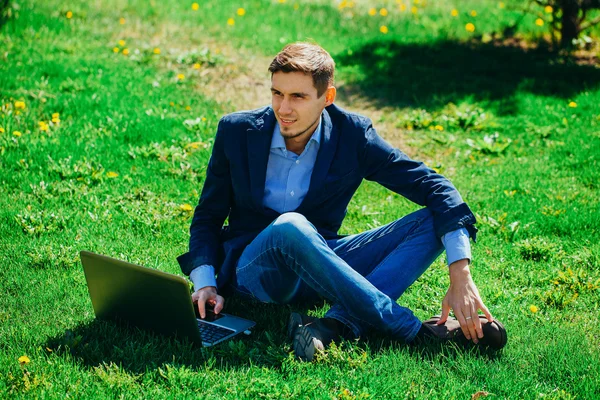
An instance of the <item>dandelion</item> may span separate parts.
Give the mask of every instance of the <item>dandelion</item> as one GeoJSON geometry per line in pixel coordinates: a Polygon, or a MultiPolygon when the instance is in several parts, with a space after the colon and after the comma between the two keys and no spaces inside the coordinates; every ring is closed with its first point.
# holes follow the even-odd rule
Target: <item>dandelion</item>
{"type": "Polygon", "coordinates": [[[122,54],[127,56],[128,54],[129,56],[129,51],[126,47],[124,50],[123,48],[122,54]]]}
{"type": "Polygon", "coordinates": [[[384,17],[388,15],[388,10],[385,8],[381,8],[379,12],[381,16],[385,16],[384,17]]]}
{"type": "Polygon", "coordinates": [[[417,14],[418,12],[418,8],[416,6],[412,6],[414,7],[411,7],[411,13],[413,14],[417,14]]]}
{"type": "Polygon", "coordinates": [[[192,10],[197,11],[199,8],[199,4],[197,3],[193,3],[191,7],[192,7],[192,10]]]}
{"type": "Polygon", "coordinates": [[[459,14],[459,13],[457,9],[453,9],[451,12],[451,16],[453,17],[457,17],[459,14]]]}
{"type": "Polygon", "coordinates": [[[19,131],[13,131],[13,135],[17,137],[21,137],[22,135],[23,134],[19,131]]]}
{"type": "Polygon", "coordinates": [[[279,0],[279,3],[284,3],[287,1],[285,0],[279,0]]]}
{"type": "Polygon", "coordinates": [[[201,118],[202,122],[206,122],[208,120],[204,117],[201,118]]]}
{"type": "Polygon", "coordinates": [[[477,16],[477,12],[475,10],[471,10],[470,14],[472,17],[476,17],[477,16]]]}
{"type": "Polygon", "coordinates": [[[553,12],[553,7],[549,5],[547,5],[546,7],[545,5],[544,11],[549,14],[553,12]]]}
{"type": "Polygon", "coordinates": [[[404,4],[400,4],[399,9],[401,12],[405,12],[407,8],[408,7],[404,4]]]}
{"type": "Polygon", "coordinates": [[[118,41],[119,46],[124,47],[126,43],[125,40],[122,39],[118,41]]]}
{"type": "Polygon", "coordinates": [[[369,15],[371,16],[375,16],[377,14],[377,10],[374,8],[370,8],[368,12],[369,15]]]}
{"type": "Polygon", "coordinates": [[[41,131],[48,131],[49,127],[47,123],[44,121],[40,121],[39,123],[39,127],[41,131]]]}
{"type": "Polygon", "coordinates": [[[122,17],[119,19],[119,23],[122,25],[124,25],[126,21],[125,18],[122,17]]]}
{"type": "Polygon", "coordinates": [[[185,109],[186,111],[190,111],[191,109],[191,105],[190,107],[189,105],[185,107],[185,109]]]}
{"type": "Polygon", "coordinates": [[[201,64],[199,63],[194,63],[193,65],[193,69],[196,69],[197,70],[201,68],[201,64]]]}
{"type": "Polygon", "coordinates": [[[465,25],[465,29],[469,32],[471,32],[471,33],[475,31],[475,27],[473,23],[468,23],[465,25]]]}
{"type": "Polygon", "coordinates": [[[536,19],[535,23],[536,25],[541,27],[542,25],[543,27],[544,23],[543,19],[539,18],[537,19],[536,19]]]}
{"type": "Polygon", "coordinates": [[[247,13],[246,12],[244,8],[238,8],[237,11],[237,15],[239,16],[243,16],[247,13]]]}
{"type": "Polygon", "coordinates": [[[389,32],[388,27],[384,25],[382,26],[381,26],[379,30],[380,30],[381,33],[386,34],[389,32]]]}
{"type": "Polygon", "coordinates": [[[66,18],[69,19],[71,19],[73,17],[73,13],[70,11],[69,10],[66,14],[66,18]]]}
{"type": "Polygon", "coordinates": [[[537,313],[538,311],[538,307],[537,307],[534,305],[530,305],[529,310],[533,313],[537,313]]]}
{"type": "Polygon", "coordinates": [[[187,204],[183,204],[179,206],[180,209],[184,211],[192,211],[193,209],[193,207],[189,204],[185,203],[187,204]]]}
{"type": "Polygon", "coordinates": [[[25,106],[25,102],[21,101],[15,101],[14,105],[16,109],[25,109],[26,105],[25,106]]]}
{"type": "Polygon", "coordinates": [[[435,130],[442,131],[444,130],[443,126],[439,125],[435,125],[435,130]]]}
{"type": "Polygon", "coordinates": [[[505,3],[503,2],[499,2],[498,6],[500,9],[504,9],[505,7],[505,3]]]}
{"type": "Polygon", "coordinates": [[[160,48],[154,48],[153,50],[153,54],[159,55],[161,52],[160,48]]]}
{"type": "Polygon", "coordinates": [[[227,20],[227,24],[230,26],[232,26],[236,23],[235,22],[234,18],[230,18],[227,20]]]}
{"type": "Polygon", "coordinates": [[[22,365],[30,363],[31,360],[25,355],[24,355],[20,357],[19,358],[18,360],[21,365],[22,365]]]}
{"type": "Polygon", "coordinates": [[[177,75],[177,79],[180,80],[180,81],[185,79],[185,78],[184,74],[180,73],[177,75]]]}
{"type": "Polygon", "coordinates": [[[576,108],[577,107],[577,103],[572,101],[567,105],[572,108],[576,108]]]}
{"type": "Polygon", "coordinates": [[[119,176],[119,174],[115,172],[111,171],[110,171],[106,173],[106,176],[109,178],[115,178],[119,176]]]}
{"type": "Polygon", "coordinates": [[[0,133],[4,133],[5,132],[4,128],[0,127],[0,133]]]}
{"type": "Polygon", "coordinates": [[[298,10],[299,8],[299,4],[297,3],[295,3],[293,7],[295,9],[293,10],[298,10]]]}

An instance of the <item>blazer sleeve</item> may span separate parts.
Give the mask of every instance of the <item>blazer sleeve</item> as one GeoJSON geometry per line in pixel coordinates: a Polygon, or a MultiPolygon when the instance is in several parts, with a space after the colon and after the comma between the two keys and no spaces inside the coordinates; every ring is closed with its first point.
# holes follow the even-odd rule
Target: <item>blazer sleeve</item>
{"type": "Polygon", "coordinates": [[[181,264],[183,273],[189,275],[194,268],[203,265],[211,265],[215,267],[219,265],[219,254],[221,250],[221,242],[220,235],[225,220],[228,216],[231,208],[232,190],[229,161],[226,155],[224,145],[225,124],[222,119],[219,124],[207,170],[206,177],[199,202],[195,209],[190,229],[189,256],[189,262],[181,264]]]}
{"type": "Polygon", "coordinates": [[[364,145],[360,159],[363,177],[368,180],[374,181],[420,205],[428,207],[433,212],[436,235],[440,238],[446,233],[465,227],[468,231],[471,237],[475,242],[477,229],[473,226],[476,222],[475,217],[454,186],[449,180],[427,167],[424,163],[413,160],[398,149],[394,148],[380,137],[370,123],[366,130],[364,145]]]}

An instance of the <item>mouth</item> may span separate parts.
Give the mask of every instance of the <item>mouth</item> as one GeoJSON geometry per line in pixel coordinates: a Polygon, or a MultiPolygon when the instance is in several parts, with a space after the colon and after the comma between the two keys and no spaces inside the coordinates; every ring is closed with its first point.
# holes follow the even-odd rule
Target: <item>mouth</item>
{"type": "Polygon", "coordinates": [[[292,124],[296,122],[296,120],[290,119],[285,119],[280,117],[280,125],[285,126],[291,126],[292,124]]]}

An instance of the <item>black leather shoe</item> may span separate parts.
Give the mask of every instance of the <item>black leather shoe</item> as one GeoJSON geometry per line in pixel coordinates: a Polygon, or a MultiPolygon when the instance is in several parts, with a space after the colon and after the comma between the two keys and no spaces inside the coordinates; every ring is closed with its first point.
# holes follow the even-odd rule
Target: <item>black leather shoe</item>
{"type": "Polygon", "coordinates": [[[317,353],[324,350],[333,342],[337,342],[341,339],[350,339],[354,338],[352,331],[344,324],[334,319],[326,318],[322,318],[298,327],[295,332],[293,342],[293,349],[296,357],[305,361],[312,361],[317,353]]]}
{"type": "Polygon", "coordinates": [[[291,342],[294,338],[295,333],[298,327],[318,320],[318,317],[312,317],[293,312],[290,315],[287,326],[287,337],[291,342]]]}
{"type": "Polygon", "coordinates": [[[434,341],[443,342],[452,341],[466,346],[473,345],[494,350],[499,350],[505,346],[507,342],[507,335],[506,330],[502,324],[496,320],[490,323],[485,316],[481,315],[479,317],[481,321],[483,336],[476,344],[466,338],[463,333],[459,323],[456,319],[449,317],[445,323],[441,325],[436,325],[437,321],[442,317],[438,315],[431,318],[423,322],[423,326],[417,335],[414,342],[419,343],[427,341],[434,341]]]}

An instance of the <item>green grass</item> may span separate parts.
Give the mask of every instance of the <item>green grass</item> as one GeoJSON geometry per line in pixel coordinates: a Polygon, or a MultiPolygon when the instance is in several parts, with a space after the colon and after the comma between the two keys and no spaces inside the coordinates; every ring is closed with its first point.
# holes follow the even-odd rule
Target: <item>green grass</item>
{"type": "MultiPolygon", "coordinates": [[[[600,397],[600,233],[599,168],[600,142],[600,69],[553,58],[542,51],[494,45],[486,38],[521,19],[521,2],[507,1],[504,9],[496,1],[428,2],[415,14],[400,11],[395,1],[358,1],[356,8],[339,10],[336,2],[323,1],[205,0],[195,12],[189,2],[37,2],[23,1],[0,33],[0,172],[0,397],[245,398],[467,398],[481,390],[493,398],[593,399],[600,397]],[[295,361],[284,338],[285,322],[291,307],[245,303],[228,298],[228,311],[247,313],[259,323],[253,335],[206,350],[95,320],[77,251],[90,250],[179,274],[175,257],[186,250],[191,210],[198,198],[218,118],[240,106],[226,77],[243,74],[268,81],[268,74],[252,70],[256,63],[266,72],[266,63],[287,41],[314,39],[330,51],[337,62],[340,103],[369,116],[371,110],[384,109],[375,122],[412,157],[424,160],[451,179],[478,216],[480,231],[471,272],[489,309],[508,328],[509,344],[501,354],[489,355],[447,347],[419,350],[376,337],[340,345],[310,365],[295,361]],[[59,112],[60,124],[41,132],[39,121],[49,122],[59,112]],[[388,7],[389,16],[368,16],[369,7],[388,7]],[[232,101],[219,101],[209,95],[219,91],[229,95],[232,101]],[[464,29],[469,21],[477,26],[473,35],[464,29]],[[20,366],[18,358],[25,355],[32,361],[20,366]],[[17,116],[16,100],[26,103],[17,116]],[[244,7],[246,16],[236,16],[237,8],[244,7]],[[389,27],[386,36],[379,31],[381,24],[389,27]]],[[[342,231],[349,234],[392,221],[417,207],[372,183],[364,183],[351,203],[342,231]]],[[[449,281],[442,256],[399,301],[424,319],[438,312],[449,281]]],[[[530,43],[544,36],[547,28],[535,26],[536,12],[521,20],[515,32],[530,43]]],[[[327,303],[307,309],[313,316],[325,313],[327,303]]]]}

